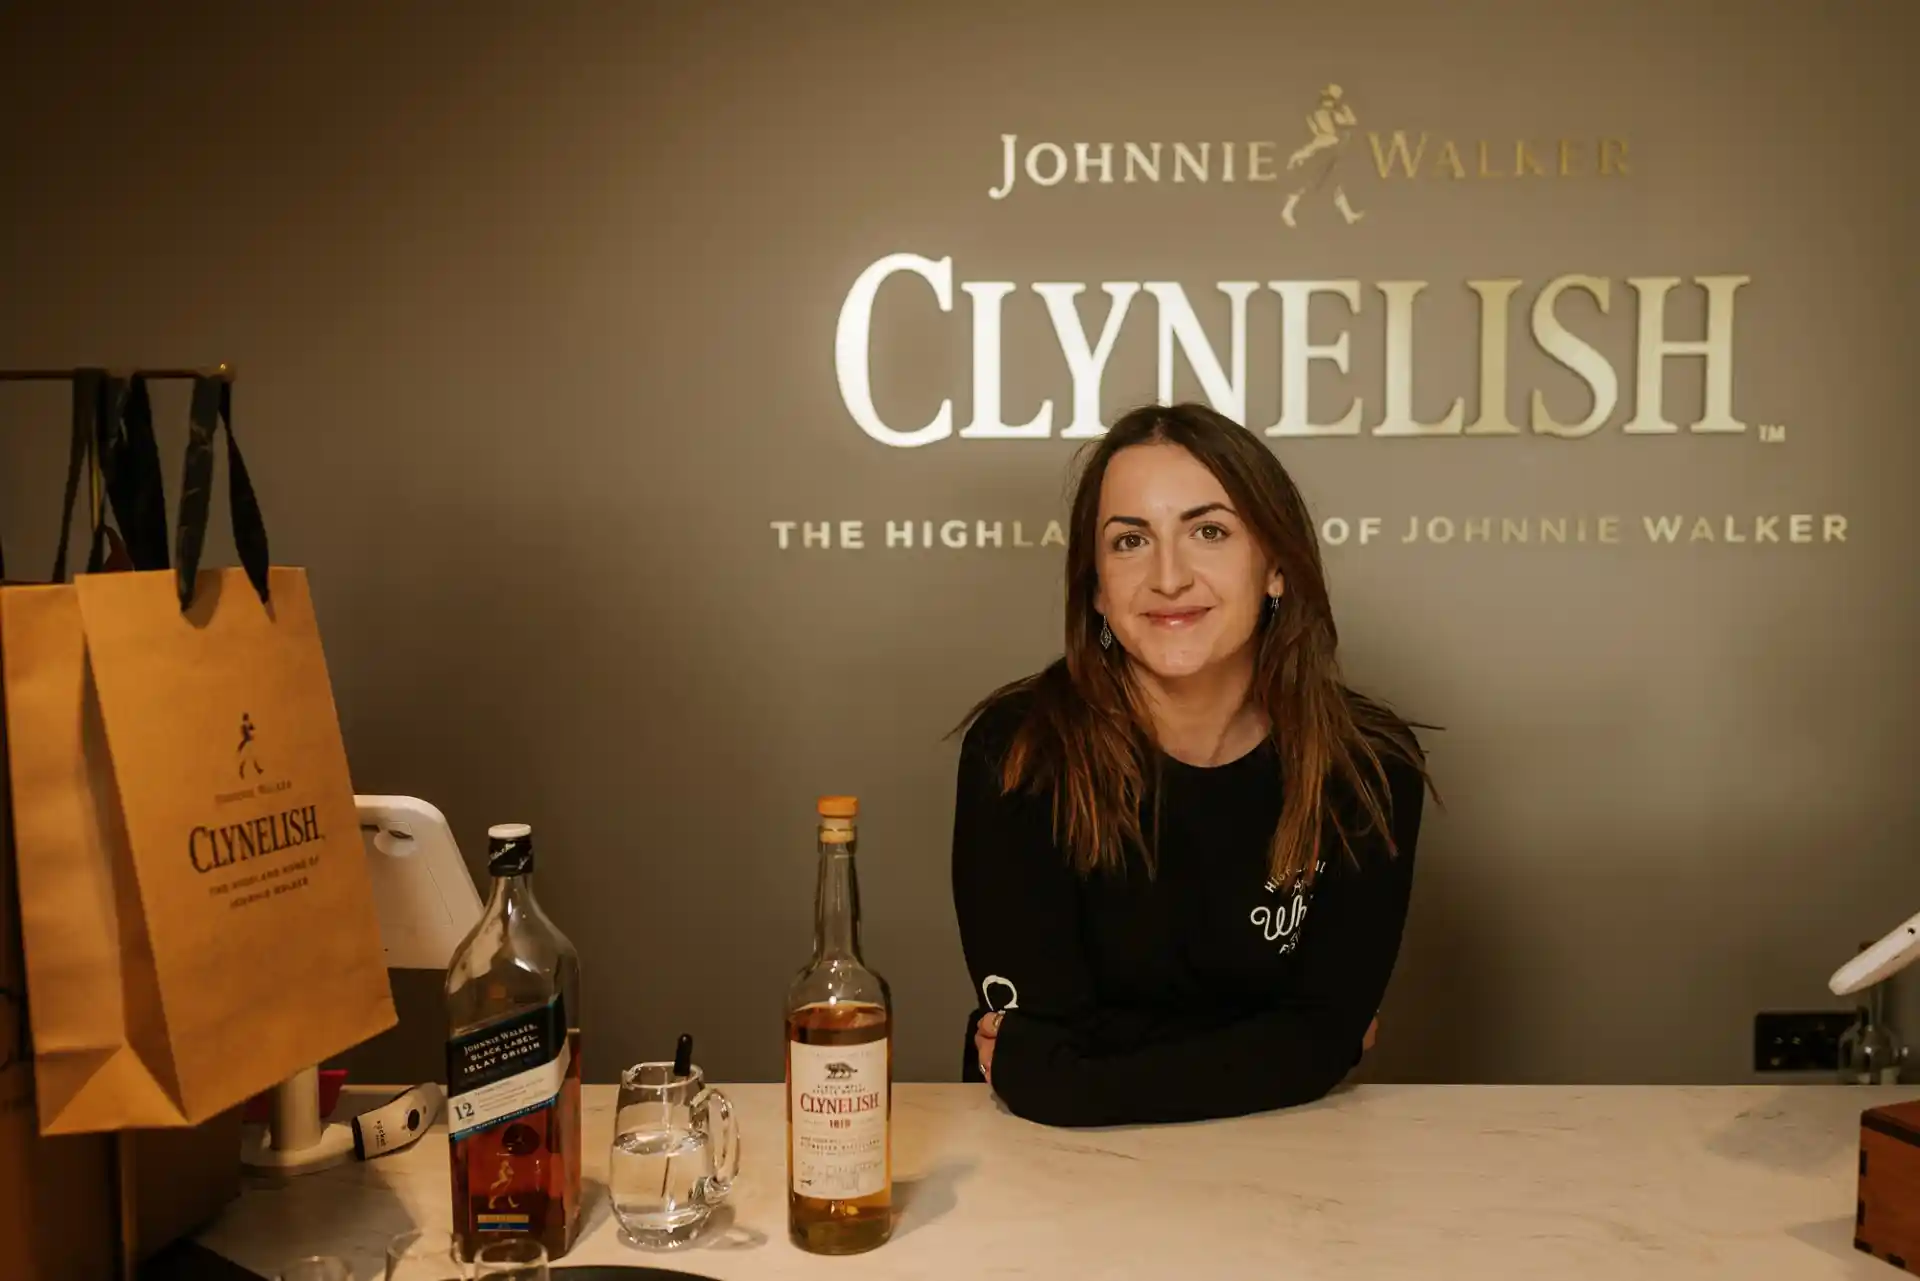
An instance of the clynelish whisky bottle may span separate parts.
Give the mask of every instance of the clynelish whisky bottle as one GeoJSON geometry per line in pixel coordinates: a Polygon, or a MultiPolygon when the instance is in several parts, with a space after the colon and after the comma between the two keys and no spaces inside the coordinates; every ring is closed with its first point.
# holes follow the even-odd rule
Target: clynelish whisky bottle
{"type": "Polygon", "coordinates": [[[491,890],[479,922],[458,947],[448,969],[445,992],[449,1027],[447,1088],[454,1231],[466,1260],[487,1242],[516,1237],[534,1238],[556,1259],[573,1246],[581,1207],[579,967],[576,949],[540,908],[532,889],[534,854],[531,828],[524,824],[502,824],[488,829],[491,890]]]}
{"type": "Polygon", "coordinates": [[[855,867],[857,799],[827,796],[818,802],[818,875],[814,953],[788,991],[786,1065],[789,1232],[798,1248],[823,1255],[853,1254],[880,1246],[892,1231],[891,1128],[892,1074],[892,1011],[889,985],[861,958],[859,894],[855,867]]]}

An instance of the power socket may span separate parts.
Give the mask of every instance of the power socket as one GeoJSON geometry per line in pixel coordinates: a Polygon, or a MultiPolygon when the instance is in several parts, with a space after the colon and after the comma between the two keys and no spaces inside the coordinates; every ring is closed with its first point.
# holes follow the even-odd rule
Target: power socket
{"type": "Polygon", "coordinates": [[[1762,1012],[1754,1017],[1754,1071],[1763,1073],[1837,1071],[1839,1064],[1839,1038],[1856,1019],[1853,1011],[1762,1012]]]}

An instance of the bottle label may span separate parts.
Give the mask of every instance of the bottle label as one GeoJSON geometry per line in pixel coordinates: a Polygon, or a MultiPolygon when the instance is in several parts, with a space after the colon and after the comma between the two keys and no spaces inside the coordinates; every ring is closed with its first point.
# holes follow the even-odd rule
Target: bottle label
{"type": "Polygon", "coordinates": [[[832,1200],[856,1198],[884,1191],[887,1177],[888,1075],[888,1042],[885,1038],[863,1044],[836,1046],[790,1043],[791,1077],[789,1084],[793,1135],[790,1167],[793,1191],[809,1197],[832,1200]]]}
{"type": "Polygon", "coordinates": [[[560,997],[541,1007],[517,1013],[474,1030],[448,1043],[448,1108],[450,1141],[499,1126],[556,1103],[567,1076],[570,1054],[565,1015],[560,997]]]}

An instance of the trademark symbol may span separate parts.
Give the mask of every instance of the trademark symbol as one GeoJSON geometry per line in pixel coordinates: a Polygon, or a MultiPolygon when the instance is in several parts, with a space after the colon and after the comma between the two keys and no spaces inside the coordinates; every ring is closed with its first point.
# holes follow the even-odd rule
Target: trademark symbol
{"type": "Polygon", "coordinates": [[[1786,438],[1787,430],[1784,424],[1760,424],[1758,428],[1758,438],[1761,443],[1770,444],[1782,443],[1786,438]]]}

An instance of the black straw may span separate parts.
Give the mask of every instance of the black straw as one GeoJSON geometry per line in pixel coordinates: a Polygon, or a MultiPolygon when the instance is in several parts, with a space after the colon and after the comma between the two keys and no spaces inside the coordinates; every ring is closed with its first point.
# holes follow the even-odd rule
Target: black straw
{"type": "Polygon", "coordinates": [[[682,1033],[678,1040],[673,1065],[673,1075],[676,1080],[686,1077],[690,1071],[692,1048],[692,1038],[690,1034],[682,1033]]]}
{"type": "MultiPolygon", "coordinates": [[[[672,1080],[677,1081],[685,1079],[690,1072],[692,1051],[692,1034],[682,1033],[678,1039],[672,1070],[672,1080]]],[[[670,1157],[663,1169],[661,1196],[665,1198],[671,1165],[670,1157]]]]}

